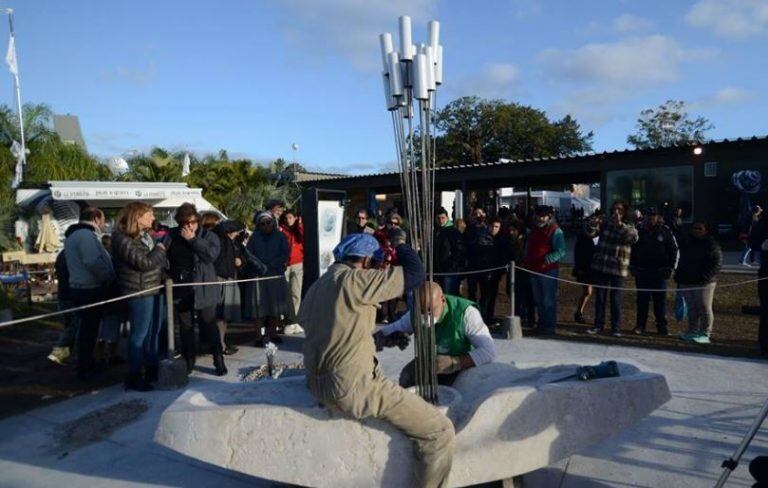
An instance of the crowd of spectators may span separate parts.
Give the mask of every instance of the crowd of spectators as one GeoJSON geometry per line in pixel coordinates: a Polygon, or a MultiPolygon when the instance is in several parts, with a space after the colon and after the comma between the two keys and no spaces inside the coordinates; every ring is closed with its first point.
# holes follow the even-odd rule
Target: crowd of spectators
{"type": "Polygon", "coordinates": [[[250,234],[242,223],[225,219],[213,212],[199,213],[193,204],[185,203],[176,209],[174,216],[176,225],[169,228],[156,221],[152,207],[142,202],[130,203],[119,211],[111,236],[102,235],[106,220],[103,211],[92,206],[81,209],[80,222],[67,229],[63,250],[56,260],[60,309],[99,304],[64,315],[65,327],[48,359],[62,364],[76,349],[78,378],[90,383],[104,377],[109,363],[120,362],[116,347],[122,329],[128,338],[126,390],[149,391],[158,380],[160,359],[167,351],[167,304],[163,283],[172,279],[173,321],[178,337],[178,351],[185,361],[188,373],[194,369],[199,353],[211,353],[215,375],[227,375],[224,357],[238,351],[226,341],[227,323],[249,320],[254,322],[259,343],[279,342],[278,329],[292,327],[294,332],[301,332],[295,321],[301,298],[303,251],[303,226],[300,217],[278,200],[274,200],[254,216],[255,230],[250,234]],[[123,295],[131,295],[127,299],[105,303],[101,302],[123,295]],[[242,278],[266,278],[242,283],[242,278]]]}
{"type": "MultiPolygon", "coordinates": [[[[717,275],[722,265],[722,253],[705,222],[693,222],[687,233],[682,230],[682,209],[648,207],[632,210],[626,202],[617,199],[611,206],[610,214],[606,215],[598,209],[590,215],[574,207],[570,213],[570,228],[577,227],[572,272],[581,289],[573,321],[592,325],[584,331],[590,334],[608,333],[618,337],[623,333],[622,292],[627,289],[636,289],[636,321],[631,330],[634,334],[645,335],[652,303],[656,334],[668,335],[667,289],[671,279],[677,284],[675,315],[679,321],[688,320],[688,329],[680,339],[709,344],[713,328],[712,304],[717,275]],[[594,311],[591,322],[587,320],[589,299],[594,296],[594,311]]],[[[514,309],[524,325],[539,335],[553,335],[556,330],[560,266],[566,255],[565,235],[557,220],[558,213],[552,207],[538,206],[527,209],[517,206],[513,209],[503,208],[490,217],[484,208],[472,208],[468,221],[451,220],[451,214],[444,208],[437,208],[433,246],[433,266],[437,281],[447,295],[462,295],[476,303],[485,322],[492,327],[499,324],[494,309],[502,278],[508,295],[514,281],[514,309]],[[508,279],[508,265],[512,261],[516,263],[515,281],[508,279]]],[[[392,231],[408,225],[395,208],[383,212],[381,225],[375,221],[368,210],[360,208],[348,228],[348,232],[370,232],[378,238],[385,258],[382,266],[391,261],[389,237],[392,231]]],[[[768,229],[762,225],[762,219],[755,218],[750,241],[762,244],[766,239],[756,234],[763,232],[768,238],[768,229]]],[[[392,321],[394,304],[382,304],[381,322],[392,321]]],[[[760,346],[768,352],[768,318],[764,318],[760,346]]],[[[768,303],[768,286],[761,288],[761,299],[768,303]]],[[[768,276],[768,265],[760,271],[768,276]]]]}
{"type": "MultiPolygon", "coordinates": [[[[138,201],[125,206],[117,215],[112,236],[103,235],[105,214],[95,206],[82,209],[79,223],[68,228],[63,249],[56,261],[59,307],[64,309],[101,302],[128,293],[131,298],[64,315],[64,330],[48,358],[61,363],[76,349],[78,377],[88,382],[103,376],[106,363],[120,361],[117,345],[121,334],[128,337],[126,388],[147,391],[158,378],[159,358],[166,353],[166,306],[162,284],[173,279],[173,315],[180,352],[190,373],[200,352],[211,353],[215,375],[227,374],[224,357],[238,351],[226,340],[228,323],[253,322],[259,344],[280,342],[279,329],[301,332],[296,320],[302,293],[304,231],[301,217],[276,199],[254,215],[252,233],[243,223],[223,219],[216,213],[199,213],[193,204],[185,203],[176,210],[172,229],[158,223],[150,206],[138,201]]],[[[622,289],[636,288],[636,322],[632,331],[639,335],[647,333],[651,304],[657,335],[669,335],[667,289],[671,279],[676,283],[674,316],[679,322],[687,320],[687,330],[680,339],[709,344],[714,325],[712,304],[723,255],[706,222],[695,221],[684,231],[680,212],[647,207],[638,212],[619,200],[612,203],[610,215],[571,210],[571,228],[577,227],[571,274],[581,288],[573,321],[588,325],[588,301],[594,297],[594,311],[588,333],[622,335],[622,289]],[[607,311],[610,315],[610,329],[605,331],[607,311]]],[[[464,296],[476,304],[484,322],[491,327],[499,325],[495,310],[499,289],[514,297],[514,309],[524,325],[540,335],[553,335],[556,330],[560,266],[566,255],[565,236],[552,206],[503,208],[489,216],[484,208],[473,208],[467,221],[454,219],[444,207],[436,210],[433,246],[435,280],[447,296],[464,296]],[[515,262],[515,280],[509,280],[509,262],[515,262]]],[[[380,244],[376,265],[382,268],[398,264],[397,247],[408,240],[408,222],[395,207],[375,218],[367,209],[359,208],[347,228],[347,233],[370,233],[380,244]]],[[[760,258],[768,249],[768,227],[763,210],[756,206],[746,239],[749,249],[742,262],[752,256],[760,266],[759,277],[768,277],[768,260],[760,258]]],[[[759,340],[762,355],[768,353],[768,280],[758,282],[761,309],[759,340]]],[[[392,324],[402,314],[400,298],[379,304],[378,321],[392,324]]]]}

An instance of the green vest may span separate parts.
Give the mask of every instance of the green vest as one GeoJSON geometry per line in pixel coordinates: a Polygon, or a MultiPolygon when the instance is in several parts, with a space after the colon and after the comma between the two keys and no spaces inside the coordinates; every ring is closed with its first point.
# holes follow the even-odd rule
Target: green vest
{"type": "Polygon", "coordinates": [[[464,317],[467,308],[471,306],[477,308],[477,305],[473,302],[463,298],[449,295],[443,295],[446,301],[445,310],[442,317],[435,325],[435,334],[437,354],[453,356],[460,356],[467,355],[472,348],[471,344],[465,334],[464,317]]]}

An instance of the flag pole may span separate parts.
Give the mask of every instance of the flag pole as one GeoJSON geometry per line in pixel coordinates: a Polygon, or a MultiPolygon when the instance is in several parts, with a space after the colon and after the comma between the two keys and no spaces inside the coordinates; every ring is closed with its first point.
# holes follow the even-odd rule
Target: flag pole
{"type": "Polygon", "coordinates": [[[26,166],[26,146],[23,121],[23,115],[21,99],[20,86],[18,72],[18,65],[15,47],[15,40],[13,18],[13,9],[9,8],[5,9],[5,11],[8,15],[10,34],[10,42],[12,43],[13,55],[13,66],[9,66],[13,75],[15,88],[18,116],[20,128],[21,146],[22,153],[21,158],[23,167],[26,166]]]}

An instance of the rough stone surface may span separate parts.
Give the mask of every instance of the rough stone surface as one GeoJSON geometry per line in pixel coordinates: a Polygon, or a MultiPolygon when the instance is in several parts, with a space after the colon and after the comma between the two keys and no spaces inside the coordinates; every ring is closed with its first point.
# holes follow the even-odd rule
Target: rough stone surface
{"type": "MultiPolygon", "coordinates": [[[[318,406],[307,390],[303,376],[245,384],[212,384],[185,392],[162,415],[154,438],[158,443],[185,455],[221,467],[264,479],[309,486],[413,486],[413,449],[407,438],[387,423],[373,419],[360,422],[318,406]]],[[[570,381],[550,383],[575,372],[576,365],[549,366],[494,364],[465,371],[454,385],[461,398],[447,407],[447,415],[453,420],[457,434],[451,484],[457,486],[510,478],[549,465],[603,440],[642,419],[670,399],[670,392],[662,375],[641,372],[634,366],[619,364],[623,376],[586,382],[570,381]]]]}
{"type": "Polygon", "coordinates": [[[175,358],[173,359],[164,359],[160,361],[160,366],[158,380],[155,387],[160,390],[171,390],[183,388],[188,385],[188,375],[186,363],[182,358],[175,358]]]}

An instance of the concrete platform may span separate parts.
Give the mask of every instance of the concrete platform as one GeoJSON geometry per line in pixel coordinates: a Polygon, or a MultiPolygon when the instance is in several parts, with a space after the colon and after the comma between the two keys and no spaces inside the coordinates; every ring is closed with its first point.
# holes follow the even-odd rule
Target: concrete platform
{"type": "MultiPolygon", "coordinates": [[[[711,487],[719,475],[721,461],[731,454],[768,395],[768,362],[550,340],[523,339],[514,342],[497,341],[497,347],[518,363],[552,362],[591,364],[610,358],[635,365],[641,370],[660,373],[666,377],[672,394],[671,400],[643,421],[600,444],[551,466],[526,475],[523,480],[529,487],[711,487]]],[[[90,487],[147,486],[221,487],[274,486],[270,481],[234,473],[206,464],[192,461],[154,443],[152,439],[162,412],[184,392],[126,393],[118,386],[0,421],[0,487],[86,486],[90,487]],[[148,403],[148,411],[103,439],[94,438],[90,443],[74,445],[62,441],[61,430],[85,415],[130,399],[142,399],[148,403]]],[[[230,374],[223,379],[204,374],[209,361],[202,357],[200,370],[190,381],[189,388],[199,388],[218,381],[238,382],[237,370],[265,362],[263,350],[243,347],[234,359],[228,359],[230,374]]],[[[383,369],[388,376],[396,377],[400,356],[413,353],[387,350],[381,357],[383,369]]],[[[279,362],[292,362],[299,358],[300,339],[288,337],[279,354],[279,362]]],[[[760,431],[743,458],[747,462],[757,454],[768,454],[768,434],[760,431]]],[[[729,486],[752,486],[745,463],[730,478],[729,486]]],[[[595,415],[595,412],[581,411],[577,415],[595,415]]]]}

